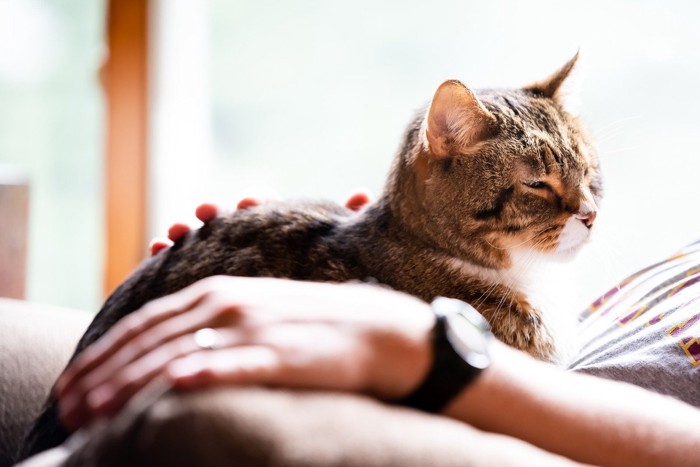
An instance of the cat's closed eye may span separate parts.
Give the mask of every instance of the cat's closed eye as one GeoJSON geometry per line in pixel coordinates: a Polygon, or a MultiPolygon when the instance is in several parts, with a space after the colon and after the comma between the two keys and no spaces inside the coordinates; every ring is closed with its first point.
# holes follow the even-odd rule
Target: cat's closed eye
{"type": "Polygon", "coordinates": [[[522,181],[523,185],[533,189],[544,190],[551,190],[551,187],[547,182],[534,180],[536,181],[522,181]]]}

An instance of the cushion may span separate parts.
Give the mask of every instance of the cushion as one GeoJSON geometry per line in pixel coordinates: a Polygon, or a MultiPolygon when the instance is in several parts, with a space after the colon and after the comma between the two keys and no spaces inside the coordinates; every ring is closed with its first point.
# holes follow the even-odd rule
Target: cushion
{"type": "Polygon", "coordinates": [[[68,361],[79,338],[86,328],[91,318],[90,314],[78,311],[49,306],[32,304],[23,301],[0,298],[0,467],[11,465],[17,447],[29,425],[39,413],[41,406],[46,399],[53,383],[68,361]]]}

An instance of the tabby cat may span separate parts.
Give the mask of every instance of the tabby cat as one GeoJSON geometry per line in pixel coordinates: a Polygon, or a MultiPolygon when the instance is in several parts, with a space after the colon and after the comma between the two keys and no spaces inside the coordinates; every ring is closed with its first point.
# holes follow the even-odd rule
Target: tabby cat
{"type": "MultiPolygon", "coordinates": [[[[440,84],[426,112],[422,110],[409,125],[380,200],[357,213],[335,204],[321,202],[271,203],[215,218],[168,249],[149,259],[110,296],[79,343],[76,354],[99,337],[118,320],[153,299],[178,290],[202,278],[213,275],[270,276],[316,281],[374,280],[429,301],[438,296],[456,297],[472,304],[488,319],[497,338],[542,360],[557,359],[556,334],[544,310],[533,308],[524,289],[528,252],[571,255],[588,239],[601,194],[601,180],[596,153],[578,120],[565,111],[560,100],[560,88],[577,61],[577,55],[549,78],[519,90],[473,90],[453,79],[440,84]]],[[[51,399],[26,439],[26,455],[60,444],[68,434],[57,422],[56,400],[51,399]]]]}

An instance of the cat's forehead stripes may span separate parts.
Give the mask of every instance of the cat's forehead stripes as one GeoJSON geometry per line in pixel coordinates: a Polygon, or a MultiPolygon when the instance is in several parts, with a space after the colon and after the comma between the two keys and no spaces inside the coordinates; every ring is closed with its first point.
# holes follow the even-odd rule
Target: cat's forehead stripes
{"type": "Polygon", "coordinates": [[[480,90],[477,94],[484,104],[496,117],[503,134],[518,141],[518,145],[522,154],[531,154],[530,165],[544,176],[558,175],[565,178],[564,182],[573,184],[577,183],[591,163],[591,159],[585,145],[578,138],[578,132],[572,128],[568,117],[564,116],[558,105],[554,105],[551,100],[524,90],[489,90],[480,90]]]}
{"type": "Polygon", "coordinates": [[[513,113],[516,116],[520,117],[521,115],[520,109],[519,111],[518,109],[518,105],[516,104],[507,97],[509,96],[504,95],[502,96],[501,96],[503,100],[508,107],[513,113]]]}

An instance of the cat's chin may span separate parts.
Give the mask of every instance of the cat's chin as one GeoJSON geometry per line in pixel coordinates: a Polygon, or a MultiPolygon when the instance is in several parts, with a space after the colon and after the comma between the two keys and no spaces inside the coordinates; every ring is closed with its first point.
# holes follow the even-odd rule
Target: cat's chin
{"type": "Polygon", "coordinates": [[[557,248],[550,253],[550,258],[554,260],[563,262],[572,260],[580,251],[585,244],[589,242],[592,231],[579,220],[572,216],[566,223],[559,237],[557,248]]]}
{"type": "Polygon", "coordinates": [[[547,257],[556,262],[567,262],[572,260],[576,257],[583,247],[589,241],[585,240],[577,245],[570,246],[566,248],[557,247],[557,249],[551,252],[547,257]]]}

